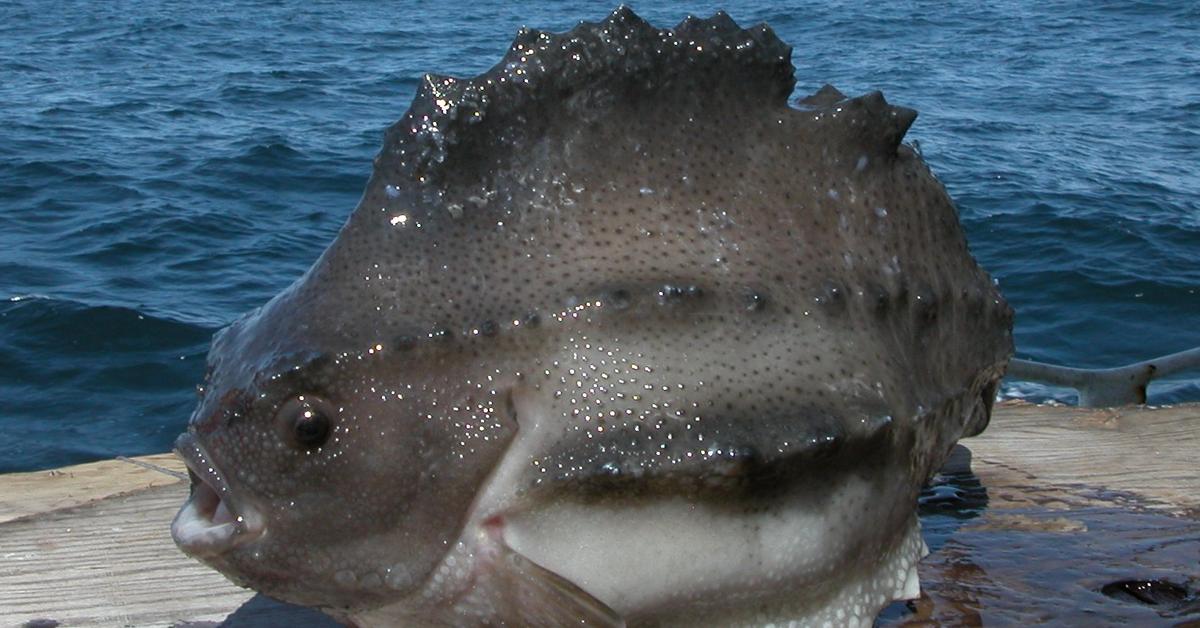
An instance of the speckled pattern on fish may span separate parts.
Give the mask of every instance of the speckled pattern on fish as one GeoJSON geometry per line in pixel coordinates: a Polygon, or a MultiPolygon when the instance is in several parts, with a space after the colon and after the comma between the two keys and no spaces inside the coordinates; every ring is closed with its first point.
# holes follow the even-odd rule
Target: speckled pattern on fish
{"type": "Polygon", "coordinates": [[[174,524],[179,545],[240,583],[362,625],[554,625],[580,620],[602,625],[821,623],[867,625],[888,600],[916,594],[915,564],[923,550],[914,515],[917,491],[960,436],[983,430],[1011,348],[1011,310],[969,253],[952,201],[915,152],[900,142],[917,114],[873,93],[850,99],[830,86],[790,107],[792,52],[764,25],[742,30],[724,13],[660,31],[622,7],[602,23],[585,23],[563,35],[524,29],[499,65],[473,80],[428,75],[409,112],[389,130],[361,202],[330,248],[295,285],[216,336],[200,405],[178,447],[193,469],[194,494],[174,524]]]}

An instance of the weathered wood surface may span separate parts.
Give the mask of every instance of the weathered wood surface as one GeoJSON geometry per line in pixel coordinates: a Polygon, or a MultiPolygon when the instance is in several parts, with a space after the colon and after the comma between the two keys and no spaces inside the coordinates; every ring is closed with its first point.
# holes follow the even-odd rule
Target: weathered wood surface
{"type": "Polygon", "coordinates": [[[923,597],[907,606],[896,604],[885,613],[880,624],[915,626],[1164,626],[1200,628],[1200,404],[1158,408],[1094,409],[1007,403],[996,409],[991,426],[980,436],[963,440],[942,473],[969,473],[983,486],[971,499],[984,502],[976,516],[961,518],[976,506],[959,507],[952,517],[922,516],[922,525],[932,552],[919,566],[923,597]],[[1102,593],[1105,588],[1121,581],[1155,581],[1179,585],[1188,592],[1182,600],[1161,599],[1156,606],[1102,593]]]}
{"type": "MultiPolygon", "coordinates": [[[[334,625],[315,612],[276,603],[233,586],[216,573],[177,552],[169,536],[169,522],[187,494],[182,465],[169,454],[130,460],[113,460],[51,471],[0,476],[0,626],[21,626],[33,620],[53,620],[65,626],[282,626],[293,628],[334,625]]],[[[925,625],[987,623],[993,616],[973,606],[992,589],[972,590],[968,602],[960,602],[955,592],[974,585],[960,572],[962,552],[975,549],[974,561],[987,563],[997,538],[1006,545],[1071,542],[1092,551],[1105,546],[1089,535],[1121,536],[1122,527],[1105,528],[1128,512],[1152,512],[1156,529],[1170,529],[1172,547],[1200,550],[1200,422],[1200,405],[1105,410],[1001,404],[985,434],[966,441],[954,464],[968,466],[988,491],[987,514],[955,531],[922,566],[922,581],[930,595],[894,621],[925,625]]],[[[1180,569],[1165,554],[1156,568],[1154,555],[1137,559],[1153,573],[1180,569]]],[[[1006,559],[997,561],[986,587],[995,587],[1006,559]]],[[[1200,572],[1180,575],[1200,582],[1200,572]]]]}
{"type": "Polygon", "coordinates": [[[97,501],[111,496],[136,490],[175,484],[186,476],[186,466],[173,454],[161,454],[133,459],[110,460],[42,472],[0,475],[0,523],[24,517],[68,508],[97,501]]]}
{"type": "MultiPolygon", "coordinates": [[[[1103,408],[1051,407],[1009,402],[998,406],[991,424],[981,435],[961,442],[974,453],[973,471],[991,487],[1068,487],[1128,494],[1141,499],[1142,505],[1182,514],[1200,514],[1200,403],[1165,407],[1103,408]]],[[[1019,491],[1000,491],[1001,496],[1023,502],[1019,491]]]]}
{"type": "Polygon", "coordinates": [[[277,627],[336,626],[314,611],[279,604],[230,584],[223,576],[178,552],[171,538],[168,525],[187,495],[186,467],[172,453],[133,459],[104,461],[49,471],[0,476],[0,627],[19,626],[38,620],[52,620],[64,626],[210,626],[220,625],[277,627]],[[89,490],[97,499],[88,501],[89,490]]]}

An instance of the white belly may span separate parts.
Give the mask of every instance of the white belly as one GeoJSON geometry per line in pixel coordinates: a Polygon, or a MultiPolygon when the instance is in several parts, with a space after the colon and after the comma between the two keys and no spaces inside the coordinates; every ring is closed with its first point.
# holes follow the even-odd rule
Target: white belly
{"type": "Polygon", "coordinates": [[[867,481],[845,480],[819,510],[803,499],[788,500],[763,512],[750,512],[711,503],[691,503],[680,497],[658,499],[638,505],[612,505],[563,502],[507,518],[504,535],[510,547],[547,569],[565,577],[624,616],[631,623],[731,625],[870,625],[880,608],[892,600],[915,597],[919,594],[915,565],[926,552],[915,516],[910,517],[905,530],[871,530],[868,521],[888,519],[867,481]],[[880,538],[894,539],[883,551],[862,552],[862,546],[876,546],[880,538]]]}

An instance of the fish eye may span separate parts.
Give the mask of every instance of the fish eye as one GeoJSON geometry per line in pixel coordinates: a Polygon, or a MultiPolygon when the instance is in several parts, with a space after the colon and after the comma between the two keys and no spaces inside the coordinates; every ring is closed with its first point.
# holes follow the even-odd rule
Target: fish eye
{"type": "Polygon", "coordinates": [[[331,404],[313,395],[301,395],[286,402],[278,411],[278,422],[286,442],[299,449],[312,450],[321,447],[327,440],[332,430],[334,410],[331,404]]]}

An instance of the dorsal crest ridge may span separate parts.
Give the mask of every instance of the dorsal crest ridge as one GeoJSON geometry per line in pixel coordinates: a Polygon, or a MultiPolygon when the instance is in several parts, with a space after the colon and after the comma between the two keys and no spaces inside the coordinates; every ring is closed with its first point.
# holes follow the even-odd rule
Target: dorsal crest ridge
{"type": "Polygon", "coordinates": [[[601,22],[581,22],[568,32],[556,34],[522,27],[502,60],[484,74],[468,79],[428,74],[423,79],[408,113],[387,131],[382,158],[399,157],[398,170],[421,182],[436,177],[442,165],[465,141],[482,136],[507,143],[516,143],[522,134],[533,132],[530,123],[549,112],[587,117],[587,108],[612,107],[608,93],[632,90],[649,94],[681,84],[701,84],[717,91],[726,85],[755,92],[746,96],[765,104],[785,105],[795,83],[790,47],[783,43],[765,23],[743,30],[723,10],[704,20],[690,16],[671,29],[657,29],[623,5],[601,22]]]}

